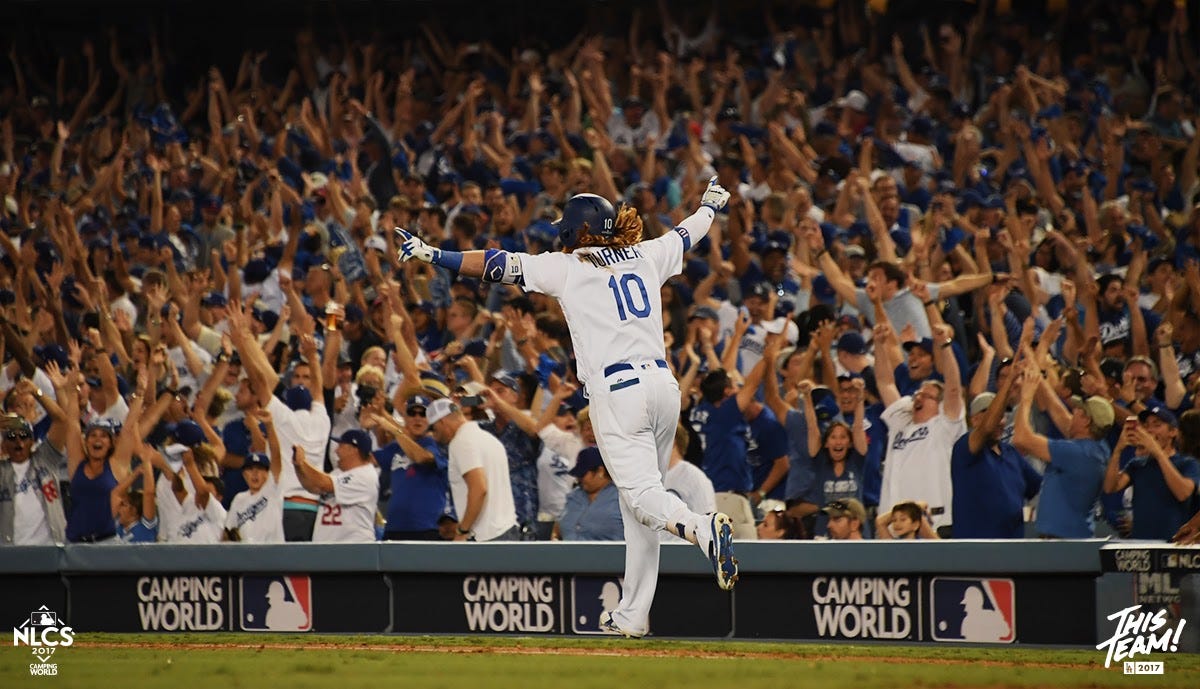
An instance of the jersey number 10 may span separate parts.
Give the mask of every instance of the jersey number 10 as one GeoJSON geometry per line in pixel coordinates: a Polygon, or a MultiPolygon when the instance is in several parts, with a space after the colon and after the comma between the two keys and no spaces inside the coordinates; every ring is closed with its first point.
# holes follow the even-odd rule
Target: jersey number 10
{"type": "Polygon", "coordinates": [[[628,320],[627,312],[637,318],[644,318],[650,315],[651,310],[649,297],[645,286],[639,275],[632,273],[621,275],[619,282],[616,276],[610,277],[608,284],[613,293],[620,321],[628,320]],[[630,283],[636,283],[637,290],[640,294],[640,300],[635,300],[634,295],[630,287],[630,283]],[[640,301],[640,307],[636,301],[640,301]]]}

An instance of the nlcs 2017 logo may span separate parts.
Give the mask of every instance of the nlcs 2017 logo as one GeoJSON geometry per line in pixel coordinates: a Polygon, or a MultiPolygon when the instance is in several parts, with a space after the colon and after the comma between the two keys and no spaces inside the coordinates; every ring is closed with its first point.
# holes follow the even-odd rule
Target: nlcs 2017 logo
{"type": "Polygon", "coordinates": [[[26,645],[32,647],[32,653],[40,662],[30,664],[30,675],[57,675],[57,665],[47,662],[58,647],[70,647],[74,640],[74,632],[72,628],[61,623],[57,614],[43,605],[31,613],[29,618],[13,629],[13,646],[26,645]]]}

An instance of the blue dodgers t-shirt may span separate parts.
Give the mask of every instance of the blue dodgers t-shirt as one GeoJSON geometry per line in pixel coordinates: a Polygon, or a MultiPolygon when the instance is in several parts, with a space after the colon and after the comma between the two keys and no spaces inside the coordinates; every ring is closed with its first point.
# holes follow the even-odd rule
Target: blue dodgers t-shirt
{"type": "Polygon", "coordinates": [[[789,471],[784,482],[784,498],[789,502],[801,500],[807,495],[815,478],[815,473],[811,459],[807,453],[807,426],[803,413],[791,408],[785,417],[784,426],[788,441],[789,471]]]}
{"type": "MultiPolygon", "coordinates": [[[[1135,457],[1122,469],[1130,476],[1133,489],[1133,526],[1131,535],[1132,539],[1166,540],[1171,538],[1177,531],[1200,507],[1195,487],[1186,500],[1179,501],[1170,490],[1158,461],[1148,457],[1135,457]]],[[[1200,463],[1193,457],[1175,454],[1169,460],[1184,478],[1190,479],[1200,485],[1200,463]]]]}
{"type": "Polygon", "coordinates": [[[702,468],[713,484],[714,492],[749,492],[752,488],[752,478],[747,456],[749,436],[749,427],[737,402],[736,396],[729,396],[716,407],[705,399],[693,409],[690,416],[691,425],[700,437],[703,450],[702,468]]]}
{"type": "Polygon", "coordinates": [[[445,511],[449,487],[447,470],[448,460],[446,453],[432,437],[424,436],[417,439],[419,445],[434,455],[434,462],[418,463],[410,460],[395,441],[377,450],[373,454],[380,468],[380,480],[381,492],[390,490],[391,494],[387,506],[386,531],[427,531],[438,530],[438,520],[445,511]]]}
{"type": "MultiPolygon", "coordinates": [[[[853,498],[862,502],[863,494],[865,457],[850,447],[843,468],[841,475],[835,473],[835,466],[827,449],[823,448],[813,461],[815,477],[805,501],[822,507],[835,500],[853,498]]],[[[823,512],[818,512],[813,534],[821,536],[827,535],[828,516],[823,512]]]]}
{"type": "Polygon", "coordinates": [[[999,454],[988,444],[978,453],[971,453],[969,445],[969,435],[965,435],[955,442],[951,458],[954,515],[953,538],[1024,538],[1024,502],[1037,494],[1043,483],[1042,477],[1011,444],[1001,442],[999,454]]]}
{"type": "Polygon", "coordinates": [[[117,539],[124,543],[153,543],[157,541],[159,522],[157,516],[151,519],[143,517],[132,523],[127,530],[118,520],[114,520],[117,539]]]}
{"type": "Polygon", "coordinates": [[[1100,494],[1106,465],[1111,450],[1105,441],[1087,439],[1049,440],[1050,461],[1045,471],[1035,526],[1038,534],[1061,538],[1089,538],[1093,536],[1092,508],[1100,494]]]}
{"type": "MultiPolygon", "coordinates": [[[[775,459],[788,455],[787,433],[770,408],[763,406],[761,412],[749,423],[750,437],[748,445],[747,460],[751,468],[752,480],[752,487],[756,488],[762,485],[772,470],[775,459]]],[[[786,481],[781,481],[767,495],[768,499],[784,500],[786,481]]]]}

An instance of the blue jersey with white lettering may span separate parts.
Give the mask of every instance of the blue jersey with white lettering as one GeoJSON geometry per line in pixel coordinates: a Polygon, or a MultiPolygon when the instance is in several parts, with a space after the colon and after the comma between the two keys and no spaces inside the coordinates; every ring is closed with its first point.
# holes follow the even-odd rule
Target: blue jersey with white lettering
{"type": "MultiPolygon", "coordinates": [[[[777,458],[788,456],[788,444],[786,431],[776,418],[774,413],[769,407],[763,406],[761,412],[749,423],[750,437],[748,447],[747,460],[751,468],[753,487],[760,488],[769,475],[777,458]]],[[[786,481],[780,481],[767,495],[768,499],[785,499],[786,481]]]]}
{"type": "Polygon", "coordinates": [[[386,531],[429,531],[438,529],[438,519],[445,513],[449,488],[448,475],[448,460],[444,449],[431,437],[427,435],[417,438],[417,443],[434,455],[434,461],[423,463],[413,462],[403,452],[398,443],[394,441],[373,453],[380,468],[381,493],[390,491],[386,515],[386,531]]]}
{"type": "MultiPolygon", "coordinates": [[[[814,459],[814,482],[805,501],[820,506],[826,505],[833,501],[852,498],[862,502],[863,494],[865,457],[850,447],[847,452],[840,474],[827,449],[823,448],[814,459]]],[[[814,529],[814,535],[827,535],[828,515],[819,511],[814,529]]]]}
{"type": "Polygon", "coordinates": [[[751,468],[747,458],[749,439],[749,427],[738,404],[736,396],[730,396],[715,406],[706,400],[700,402],[692,411],[690,421],[693,428],[700,435],[703,451],[702,469],[713,483],[715,492],[747,492],[753,489],[751,468]]]}
{"type": "Polygon", "coordinates": [[[157,516],[149,520],[143,517],[136,521],[127,529],[121,525],[119,521],[114,520],[117,538],[123,543],[151,543],[157,541],[159,524],[157,516]]]}

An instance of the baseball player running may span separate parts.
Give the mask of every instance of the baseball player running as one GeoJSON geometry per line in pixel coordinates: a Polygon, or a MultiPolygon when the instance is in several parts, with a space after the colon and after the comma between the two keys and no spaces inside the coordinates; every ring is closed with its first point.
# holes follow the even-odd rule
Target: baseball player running
{"type": "Polygon", "coordinates": [[[579,194],[568,200],[557,226],[564,251],[532,255],[493,249],[463,252],[438,250],[399,228],[401,260],[415,259],[490,282],[520,285],[524,288],[558,298],[571,331],[580,382],[586,387],[597,444],[620,495],[626,547],[624,590],[619,604],[601,619],[605,628],[630,638],[648,633],[648,617],[657,584],[660,531],[664,529],[699,546],[710,560],[720,588],[730,590],[737,580],[737,561],[733,556],[731,519],[721,512],[699,516],[663,487],[680,410],[680,395],[677,382],[665,363],[660,286],[681,271],[684,252],[706,235],[717,212],[731,196],[712,177],[701,199],[701,207],[672,231],[656,239],[642,242],[642,222],[634,208],[623,205],[618,213],[608,200],[593,194],[579,194]]]}

